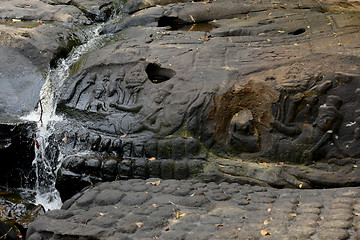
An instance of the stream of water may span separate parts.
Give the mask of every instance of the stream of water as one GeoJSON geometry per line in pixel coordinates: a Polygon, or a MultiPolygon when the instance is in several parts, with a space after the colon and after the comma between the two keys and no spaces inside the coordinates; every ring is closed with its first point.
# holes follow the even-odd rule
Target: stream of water
{"type": "Polygon", "coordinates": [[[35,141],[35,158],[33,161],[33,165],[36,170],[36,185],[34,190],[35,194],[35,204],[42,204],[46,210],[56,209],[60,208],[62,203],[58,192],[55,187],[56,174],[64,157],[60,149],[55,149],[59,153],[54,155],[54,151],[48,151],[51,149],[58,148],[58,146],[53,146],[49,147],[49,137],[56,131],[55,124],[60,121],[67,121],[64,117],[56,115],[56,105],[58,97],[57,93],[59,89],[69,77],[70,70],[72,65],[78,62],[83,55],[88,52],[103,45],[105,36],[98,34],[103,25],[98,25],[89,28],[84,32],[86,36],[83,44],[74,48],[66,59],[60,59],[57,68],[49,70],[42,88],[40,92],[40,99],[38,108],[23,119],[37,122],[37,131],[35,141]]]}

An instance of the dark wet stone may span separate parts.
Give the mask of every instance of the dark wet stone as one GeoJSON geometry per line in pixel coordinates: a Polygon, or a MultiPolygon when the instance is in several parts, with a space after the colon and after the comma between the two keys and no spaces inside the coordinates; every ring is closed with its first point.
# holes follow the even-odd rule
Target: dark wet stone
{"type": "Polygon", "coordinates": [[[108,160],[104,162],[103,161],[102,168],[102,175],[105,181],[110,181],[115,180],[116,177],[118,173],[118,161],[114,160],[110,159],[112,160],[108,160]]]}
{"type": "Polygon", "coordinates": [[[101,206],[108,205],[114,205],[120,201],[125,195],[125,194],[117,190],[105,189],[98,194],[94,200],[94,204],[101,206]]]}
{"type": "Polygon", "coordinates": [[[160,166],[161,170],[161,178],[164,179],[173,179],[174,177],[174,161],[172,160],[161,160],[160,166]]]}
{"type": "Polygon", "coordinates": [[[133,165],[132,174],[135,178],[141,178],[143,179],[148,177],[148,160],[144,159],[137,159],[134,163],[133,165]]]}
{"type": "Polygon", "coordinates": [[[189,207],[207,207],[210,202],[205,196],[197,195],[193,195],[195,196],[186,197],[182,197],[178,200],[178,204],[189,207]]]}
{"type": "Polygon", "coordinates": [[[143,193],[127,193],[125,197],[123,198],[122,198],[121,202],[126,205],[133,206],[140,205],[144,203],[150,199],[151,199],[151,194],[149,193],[145,193],[145,192],[143,193]]]}
{"type": "Polygon", "coordinates": [[[166,140],[162,140],[158,142],[158,147],[157,154],[158,152],[158,157],[164,159],[171,159],[172,157],[172,145],[170,141],[166,140]]]}
{"type": "Polygon", "coordinates": [[[119,232],[124,233],[133,233],[138,229],[138,225],[137,227],[136,223],[124,223],[119,226],[119,223],[117,228],[119,232]]]}
{"type": "Polygon", "coordinates": [[[132,162],[129,160],[124,160],[120,162],[118,167],[119,173],[119,177],[122,179],[129,179],[131,177],[132,171],[132,162]]]}
{"type": "Polygon", "coordinates": [[[189,166],[187,162],[185,161],[175,161],[174,164],[174,179],[180,179],[178,180],[185,179],[189,178],[189,166]]]}
{"type": "MultiPolygon", "coordinates": [[[[1,110],[1,98],[6,95],[1,94],[0,101],[0,152],[2,160],[2,166],[0,169],[0,183],[9,187],[24,187],[28,184],[27,188],[35,185],[35,172],[32,168],[32,163],[35,156],[35,151],[34,151],[36,144],[32,136],[36,125],[33,123],[29,123],[23,122],[18,119],[11,117],[2,117],[1,110]]],[[[1,82],[1,75],[0,80],[1,82]]]]}

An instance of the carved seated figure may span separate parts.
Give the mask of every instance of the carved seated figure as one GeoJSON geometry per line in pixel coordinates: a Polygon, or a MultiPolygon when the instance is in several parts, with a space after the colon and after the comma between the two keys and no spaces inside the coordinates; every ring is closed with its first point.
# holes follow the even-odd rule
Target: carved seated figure
{"type": "Polygon", "coordinates": [[[330,141],[334,134],[338,129],[342,121],[342,116],[339,111],[342,102],[339,96],[330,95],[328,96],[325,105],[320,106],[318,115],[313,124],[303,124],[301,134],[292,141],[288,139],[281,139],[278,144],[278,155],[280,160],[286,162],[295,162],[308,164],[315,159],[325,158],[330,149],[335,147],[334,142],[330,141]]]}
{"type": "Polygon", "coordinates": [[[256,152],[260,150],[259,145],[259,139],[256,133],[256,128],[255,130],[254,124],[253,117],[250,110],[243,110],[238,113],[234,115],[231,121],[230,126],[230,144],[232,148],[238,151],[245,152],[256,152]]]}
{"type": "MultiPolygon", "coordinates": [[[[354,128],[355,127],[352,140],[344,142],[344,143],[341,149],[342,149],[342,154],[347,157],[358,158],[360,158],[360,109],[355,110],[356,117],[355,122],[352,124],[355,124],[354,128]]],[[[357,99],[358,107],[360,104],[360,88],[355,89],[355,95],[357,99]]]]}

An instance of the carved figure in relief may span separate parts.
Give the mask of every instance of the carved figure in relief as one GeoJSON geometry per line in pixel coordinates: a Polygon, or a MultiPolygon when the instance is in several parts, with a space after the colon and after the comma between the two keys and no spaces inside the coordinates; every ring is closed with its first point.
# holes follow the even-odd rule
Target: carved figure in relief
{"type": "Polygon", "coordinates": [[[258,133],[254,125],[254,122],[252,114],[250,110],[246,109],[239,112],[234,115],[231,121],[230,126],[230,143],[231,147],[239,151],[248,152],[256,152],[260,150],[258,133]]]}
{"type": "MultiPolygon", "coordinates": [[[[344,143],[341,149],[342,149],[342,154],[347,157],[359,158],[360,156],[360,109],[355,110],[355,117],[356,115],[355,122],[348,123],[348,127],[351,127],[351,125],[355,125],[355,127],[352,140],[344,142],[344,143]]],[[[359,107],[360,104],[360,88],[355,89],[355,94],[357,101],[359,107]]]]}
{"type": "Polygon", "coordinates": [[[95,89],[93,89],[92,93],[85,107],[85,110],[96,111],[107,111],[106,103],[106,95],[107,85],[109,84],[110,78],[110,71],[108,71],[102,78],[101,80],[97,79],[95,79],[94,86],[95,84],[95,89]]]}
{"type": "Polygon", "coordinates": [[[324,154],[325,156],[328,149],[333,147],[335,141],[330,141],[338,129],[342,121],[342,116],[339,111],[342,102],[339,96],[329,95],[327,98],[326,103],[319,108],[319,113],[313,124],[303,124],[301,134],[292,141],[288,139],[282,139],[278,144],[278,155],[280,160],[294,162],[298,161],[306,163],[309,163],[316,158],[321,158],[324,154]]]}

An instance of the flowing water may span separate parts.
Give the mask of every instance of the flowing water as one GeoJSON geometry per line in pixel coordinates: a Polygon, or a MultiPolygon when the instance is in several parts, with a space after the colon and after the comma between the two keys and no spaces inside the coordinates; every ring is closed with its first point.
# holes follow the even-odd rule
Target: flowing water
{"type": "Polygon", "coordinates": [[[35,141],[35,158],[33,161],[33,165],[36,170],[36,185],[34,190],[35,194],[35,204],[42,204],[46,210],[57,209],[61,207],[61,200],[58,192],[55,187],[56,175],[64,156],[55,144],[50,145],[49,139],[56,130],[55,124],[60,121],[67,121],[64,117],[56,115],[56,104],[58,97],[57,93],[59,89],[69,77],[71,66],[78,62],[81,57],[88,52],[103,45],[106,37],[98,34],[103,25],[90,27],[84,32],[86,36],[82,45],[74,48],[66,59],[60,59],[56,69],[50,69],[46,77],[45,82],[40,92],[40,100],[37,109],[24,118],[26,120],[35,121],[38,123],[35,141]]]}

